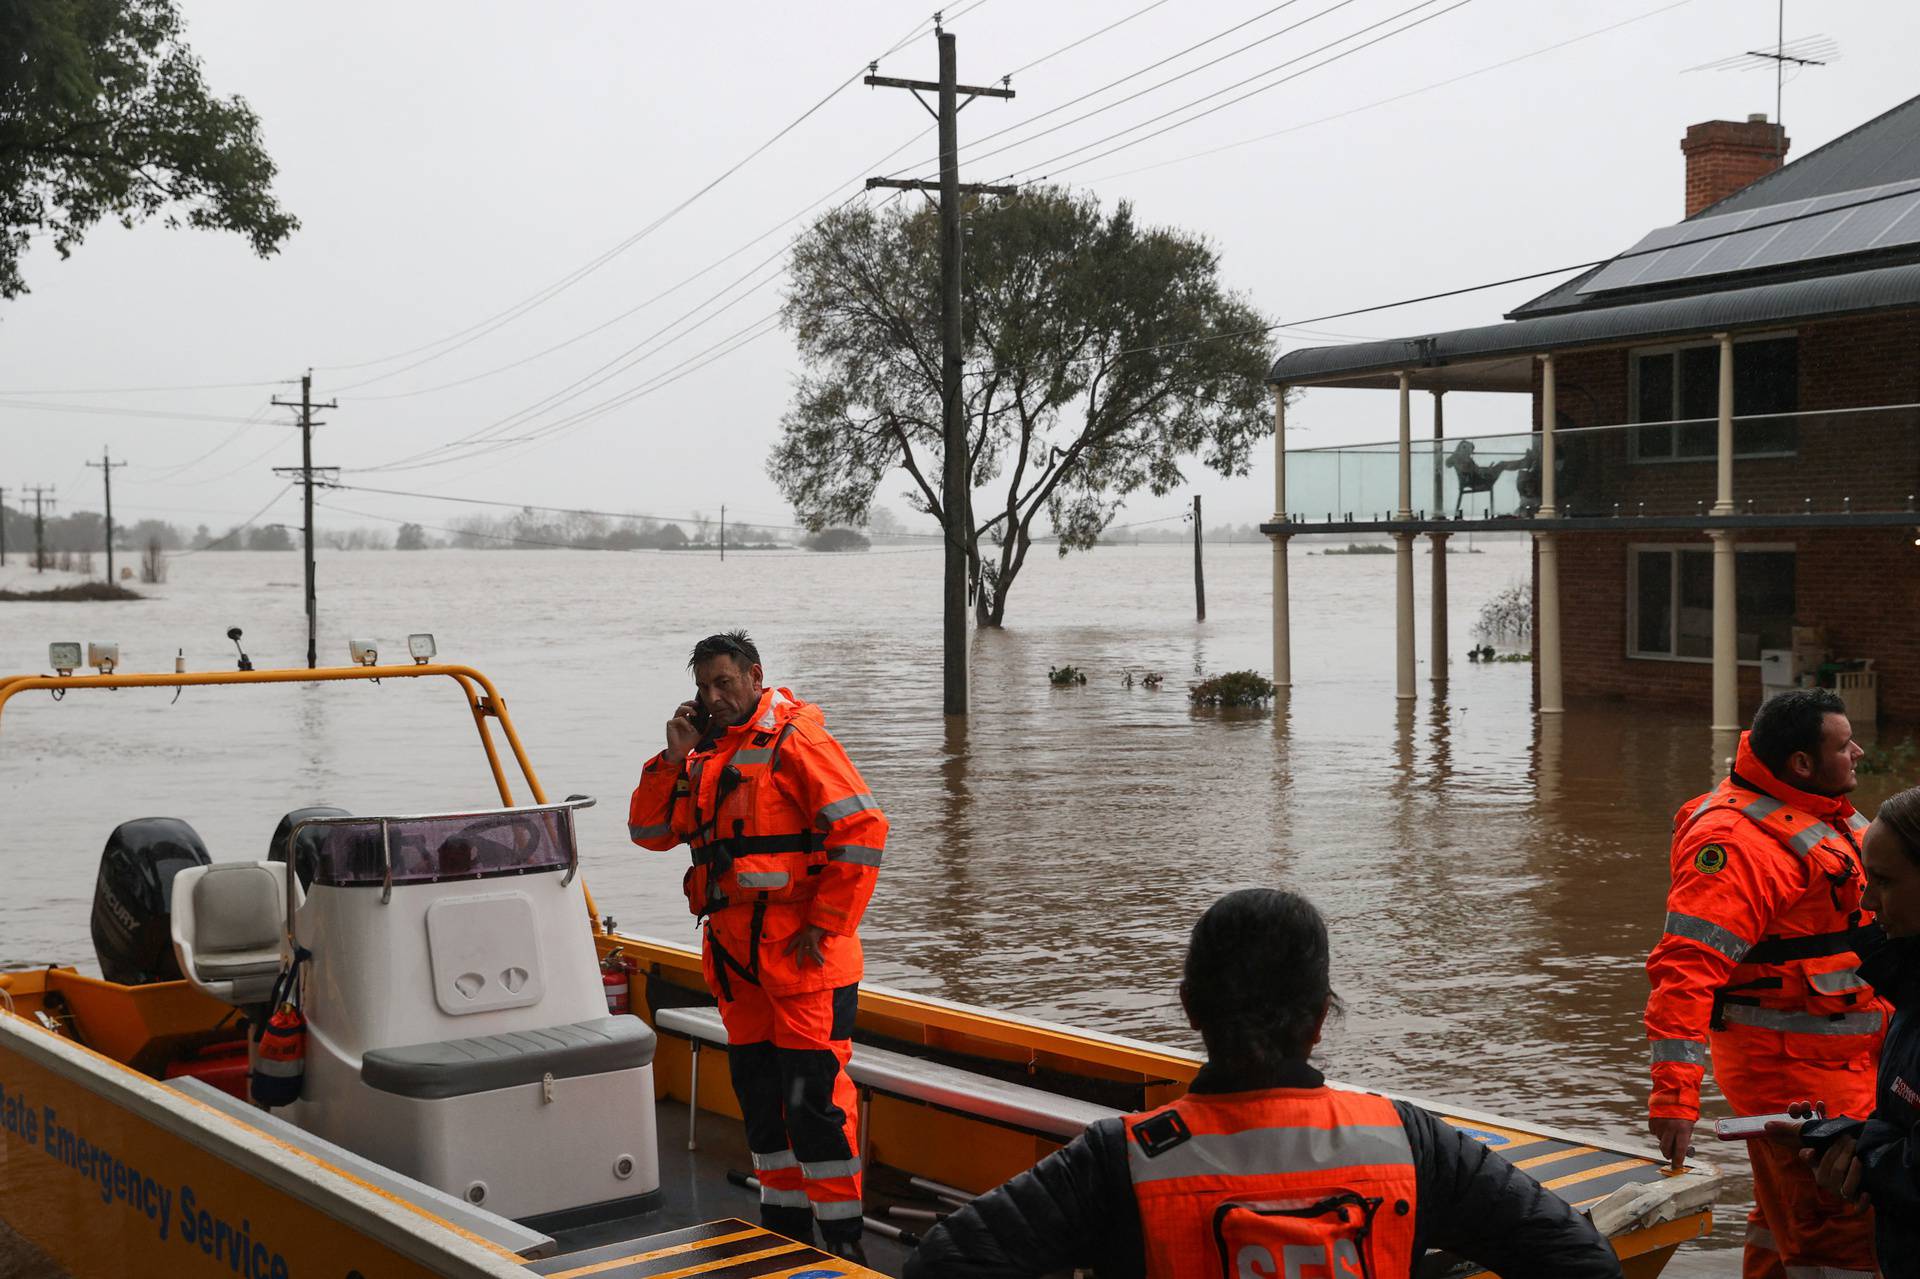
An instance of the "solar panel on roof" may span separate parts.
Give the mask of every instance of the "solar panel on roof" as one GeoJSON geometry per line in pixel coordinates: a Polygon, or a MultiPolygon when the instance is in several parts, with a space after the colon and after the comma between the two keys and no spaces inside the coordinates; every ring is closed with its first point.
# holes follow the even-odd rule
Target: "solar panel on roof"
{"type": "Polygon", "coordinates": [[[1920,245],[1920,179],[1834,194],[1684,222],[1652,231],[1628,251],[1600,270],[1577,290],[1584,295],[1799,263],[1881,249],[1920,245]]]}

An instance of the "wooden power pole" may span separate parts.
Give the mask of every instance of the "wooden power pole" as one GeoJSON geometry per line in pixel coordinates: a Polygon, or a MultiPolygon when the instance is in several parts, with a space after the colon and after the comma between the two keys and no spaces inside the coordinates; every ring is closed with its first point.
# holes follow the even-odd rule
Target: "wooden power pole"
{"type": "Polygon", "coordinates": [[[1191,519],[1194,529],[1194,576],[1197,620],[1203,623],[1206,619],[1206,614],[1202,554],[1202,503],[1200,495],[1194,494],[1191,519]]]}
{"type": "Polygon", "coordinates": [[[968,713],[967,646],[967,535],[970,530],[970,462],[963,394],[962,309],[963,195],[1014,195],[1020,188],[959,182],[957,123],[960,96],[1012,99],[1015,95],[1004,80],[1000,88],[958,85],[955,37],[936,26],[940,79],[935,83],[868,74],[864,81],[867,85],[936,93],[939,109],[928,108],[939,122],[940,176],[937,184],[920,180],[868,179],[865,186],[917,190],[938,189],[940,218],[943,439],[943,510],[945,535],[944,611],[944,710],[949,716],[968,713]]]}
{"type": "MultiPolygon", "coordinates": [[[[322,424],[312,418],[313,410],[338,408],[336,401],[314,404],[311,399],[311,370],[301,378],[302,396],[297,404],[276,398],[272,400],[273,405],[299,409],[302,438],[302,465],[298,468],[274,468],[276,473],[297,475],[304,488],[304,587],[308,627],[307,664],[310,669],[317,666],[317,601],[315,575],[315,534],[313,512],[313,493],[316,471],[312,459],[312,428],[322,424]]],[[[338,468],[317,468],[336,475],[338,468]]]]}
{"type": "Polygon", "coordinates": [[[34,534],[35,542],[34,567],[36,572],[44,572],[47,560],[45,548],[44,506],[53,500],[45,496],[53,490],[48,486],[23,486],[21,492],[33,494],[35,506],[34,519],[34,534]]]}
{"type": "Polygon", "coordinates": [[[104,448],[101,463],[86,462],[86,467],[102,469],[105,489],[105,524],[106,580],[109,584],[115,583],[113,536],[114,532],[111,497],[111,471],[128,465],[123,461],[118,463],[111,462],[108,451],[104,448]]]}
{"type": "Polygon", "coordinates": [[[0,487],[0,569],[6,566],[6,546],[5,542],[6,512],[4,498],[6,487],[0,487]]]}

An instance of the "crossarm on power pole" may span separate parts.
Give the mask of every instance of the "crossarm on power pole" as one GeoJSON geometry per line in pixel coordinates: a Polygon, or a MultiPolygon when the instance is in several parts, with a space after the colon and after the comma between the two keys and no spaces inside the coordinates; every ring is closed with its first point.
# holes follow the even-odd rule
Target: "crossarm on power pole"
{"type": "Polygon", "coordinates": [[[337,468],[315,468],[312,458],[312,431],[314,426],[325,424],[314,421],[313,410],[338,408],[336,400],[316,405],[311,398],[312,375],[310,369],[301,379],[302,398],[298,403],[275,398],[270,402],[279,407],[298,408],[301,414],[299,425],[302,436],[302,465],[298,468],[275,468],[276,473],[297,473],[304,488],[304,539],[305,599],[308,624],[307,664],[310,669],[317,667],[317,601],[314,552],[315,536],[313,509],[313,492],[317,469],[337,473],[337,468]]]}
{"type": "MultiPolygon", "coordinates": [[[[906,180],[882,178],[868,178],[866,182],[866,189],[887,188],[938,192],[941,188],[941,182],[921,179],[906,180]]],[[[1018,195],[1021,189],[1018,185],[960,184],[959,189],[960,194],[1008,196],[1018,195]]]]}
{"type": "Polygon", "coordinates": [[[103,448],[102,461],[98,463],[88,462],[84,464],[87,468],[102,469],[105,488],[105,511],[104,522],[106,565],[106,579],[110,584],[116,581],[114,568],[113,539],[114,532],[111,495],[111,470],[126,467],[126,462],[112,462],[108,451],[103,448]]]}

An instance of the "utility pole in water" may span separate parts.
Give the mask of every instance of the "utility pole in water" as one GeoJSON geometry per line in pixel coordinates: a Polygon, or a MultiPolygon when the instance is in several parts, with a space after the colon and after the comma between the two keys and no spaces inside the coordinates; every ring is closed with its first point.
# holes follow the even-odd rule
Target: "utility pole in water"
{"type": "Polygon", "coordinates": [[[6,510],[4,500],[6,487],[0,487],[0,568],[5,567],[6,561],[5,533],[6,523],[6,510]]]}
{"type": "Polygon", "coordinates": [[[123,461],[118,463],[111,462],[108,451],[104,447],[101,463],[86,462],[86,467],[102,469],[105,489],[105,525],[106,579],[109,584],[115,583],[113,549],[113,520],[111,500],[111,471],[128,465],[123,461]]]}
{"type": "Polygon", "coordinates": [[[1202,504],[1200,495],[1196,494],[1193,498],[1191,518],[1194,530],[1194,574],[1197,620],[1204,623],[1206,616],[1202,555],[1202,504]]]}
{"type": "MultiPolygon", "coordinates": [[[[302,465],[298,468],[273,468],[277,474],[297,474],[304,489],[304,579],[306,612],[308,624],[307,665],[310,669],[317,666],[317,600],[315,580],[313,498],[316,469],[312,463],[312,427],[325,424],[314,421],[312,414],[315,409],[333,409],[339,406],[333,401],[315,405],[311,399],[311,370],[301,377],[302,397],[297,404],[275,398],[271,402],[278,407],[299,408],[302,437],[302,465]]],[[[338,468],[318,468],[336,475],[338,468]]]]}
{"type": "Polygon", "coordinates": [[[723,503],[720,508],[719,535],[719,560],[724,563],[726,547],[726,508],[723,503]]]}
{"type": "Polygon", "coordinates": [[[1004,79],[1001,88],[957,85],[957,57],[954,37],[939,27],[936,16],[940,79],[934,83],[867,74],[865,84],[938,94],[938,111],[928,108],[939,123],[940,177],[938,182],[869,178],[865,186],[939,192],[942,297],[943,505],[945,548],[943,629],[944,649],[944,710],[947,715],[965,715],[968,710],[967,653],[967,534],[970,529],[970,467],[962,379],[962,195],[1014,195],[1020,188],[959,182],[957,131],[958,96],[1012,99],[1015,95],[1004,79]]]}
{"type": "Polygon", "coordinates": [[[53,490],[48,486],[23,486],[22,493],[32,493],[35,502],[34,525],[35,550],[34,557],[35,573],[44,572],[47,561],[44,538],[44,505],[53,501],[45,496],[53,490]]]}

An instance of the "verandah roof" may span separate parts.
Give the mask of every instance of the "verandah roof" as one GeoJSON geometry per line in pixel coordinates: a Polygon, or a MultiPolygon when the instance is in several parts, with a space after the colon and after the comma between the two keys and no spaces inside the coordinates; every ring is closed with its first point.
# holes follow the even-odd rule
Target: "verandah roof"
{"type": "Polygon", "coordinates": [[[1271,384],[1394,388],[1401,370],[1410,371],[1414,389],[1525,392],[1532,388],[1532,357],[1540,353],[1595,346],[1613,346],[1884,311],[1920,309],[1920,262],[1541,317],[1419,336],[1291,351],[1277,359],[1268,377],[1271,384]]]}

